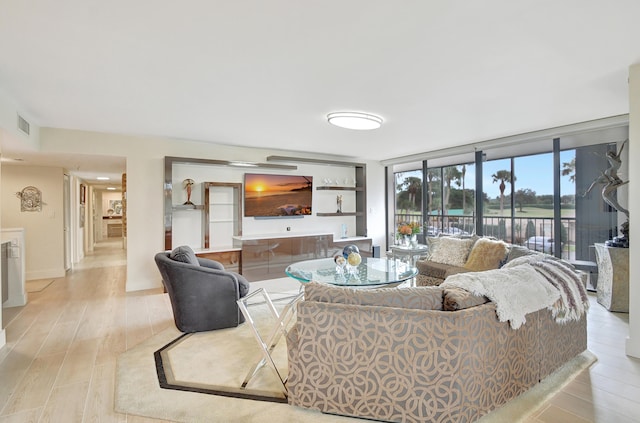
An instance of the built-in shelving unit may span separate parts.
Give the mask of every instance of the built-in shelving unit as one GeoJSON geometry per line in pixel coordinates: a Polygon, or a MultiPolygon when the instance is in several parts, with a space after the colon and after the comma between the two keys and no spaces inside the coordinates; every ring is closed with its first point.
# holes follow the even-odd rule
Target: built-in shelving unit
{"type": "Polygon", "coordinates": [[[319,212],[315,214],[318,216],[328,217],[331,216],[354,216],[359,217],[357,216],[362,216],[365,214],[362,212],[319,212]]]}
{"type": "Polygon", "coordinates": [[[175,205],[171,208],[175,211],[194,210],[203,210],[205,206],[201,205],[187,205],[181,204],[183,205],[175,205]]]}
{"type": "Polygon", "coordinates": [[[242,188],[242,183],[208,182],[203,182],[205,210],[204,223],[204,248],[208,249],[212,247],[212,237],[216,246],[230,246],[233,244],[232,237],[242,235],[242,200],[241,196],[242,188]]]}
{"type": "Polygon", "coordinates": [[[315,164],[331,166],[353,167],[355,172],[355,186],[338,186],[332,185],[316,186],[316,191],[343,191],[347,192],[351,191],[355,192],[355,212],[344,212],[340,213],[334,212],[315,212],[316,216],[323,217],[356,216],[356,235],[361,236],[367,236],[367,231],[366,212],[367,208],[366,201],[366,164],[362,163],[310,158],[305,158],[285,156],[267,156],[267,162],[311,163],[315,164]]]}
{"type": "MultiPolygon", "coordinates": [[[[324,166],[340,166],[352,169],[327,169],[335,185],[315,185],[319,199],[314,199],[314,212],[317,217],[334,218],[337,225],[344,221],[351,227],[355,218],[355,236],[333,242],[331,233],[308,235],[302,233],[269,237],[267,250],[258,236],[243,236],[242,183],[234,182],[202,182],[202,193],[194,191],[193,202],[203,204],[183,205],[184,197],[174,196],[173,187],[173,178],[184,173],[183,165],[241,167],[242,163],[233,161],[165,157],[164,204],[164,221],[165,249],[170,250],[178,237],[182,240],[188,237],[188,242],[195,247],[198,235],[202,234],[202,247],[195,252],[199,256],[217,260],[232,269],[256,278],[283,274],[284,267],[296,259],[332,256],[333,251],[342,248],[344,243],[363,242],[361,251],[368,252],[371,248],[371,239],[367,238],[366,211],[366,164],[360,163],[278,156],[269,156],[266,163],[258,163],[251,167],[263,167],[269,169],[296,170],[295,163],[306,163],[324,166]],[[345,204],[349,211],[340,213],[331,208],[328,201],[334,193],[340,195],[344,192],[345,204]],[[219,240],[233,238],[233,244],[219,240]],[[338,177],[341,182],[346,176],[343,184],[339,186],[338,177]],[[273,163],[279,161],[288,163],[273,163]]],[[[326,227],[334,225],[334,221],[325,218],[326,227]]],[[[245,221],[245,226],[255,223],[245,221]]]]}
{"type": "Polygon", "coordinates": [[[315,189],[320,190],[326,190],[345,191],[363,191],[365,187],[356,187],[336,186],[319,186],[315,189]]]}
{"type": "MultiPolygon", "coordinates": [[[[166,250],[172,249],[173,233],[173,212],[181,213],[187,211],[199,210],[208,212],[210,208],[206,200],[203,205],[186,205],[173,203],[173,164],[204,165],[246,168],[247,164],[254,168],[260,168],[290,170],[296,170],[297,166],[293,165],[270,163],[252,163],[233,161],[209,159],[190,158],[166,156],[164,160],[164,246],[166,250]]],[[[208,216],[203,216],[203,232],[208,234],[207,225],[210,224],[208,216]]]]}

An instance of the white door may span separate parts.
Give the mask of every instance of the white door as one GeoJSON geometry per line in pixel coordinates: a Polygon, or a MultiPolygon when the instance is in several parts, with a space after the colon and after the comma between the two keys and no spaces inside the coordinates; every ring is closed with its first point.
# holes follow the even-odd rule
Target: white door
{"type": "Polygon", "coordinates": [[[65,270],[67,271],[71,269],[71,233],[70,229],[71,223],[70,208],[71,206],[70,201],[70,179],[69,175],[65,174],[64,176],[63,199],[63,203],[64,205],[63,210],[64,218],[63,216],[64,226],[64,262],[65,270]]]}

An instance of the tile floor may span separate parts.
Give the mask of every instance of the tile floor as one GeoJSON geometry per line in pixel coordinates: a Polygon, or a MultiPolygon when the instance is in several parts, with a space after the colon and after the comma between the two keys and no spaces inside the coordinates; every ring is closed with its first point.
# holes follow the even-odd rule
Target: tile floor
{"type": "MultiPolygon", "coordinates": [[[[168,327],[173,324],[170,302],[160,289],[141,292],[125,293],[126,258],[119,239],[102,243],[64,278],[56,279],[42,291],[30,293],[27,306],[3,310],[3,323],[6,327],[7,344],[0,351],[0,422],[124,422],[139,423],[160,421],[114,413],[113,404],[116,358],[120,353],[168,327]]],[[[543,406],[528,422],[533,423],[611,422],[640,422],[640,360],[625,357],[624,345],[628,330],[627,314],[611,313],[597,304],[593,295],[588,321],[589,349],[598,356],[599,361],[543,406]]],[[[295,281],[283,279],[258,284],[269,291],[293,289],[298,285],[295,281]]]]}

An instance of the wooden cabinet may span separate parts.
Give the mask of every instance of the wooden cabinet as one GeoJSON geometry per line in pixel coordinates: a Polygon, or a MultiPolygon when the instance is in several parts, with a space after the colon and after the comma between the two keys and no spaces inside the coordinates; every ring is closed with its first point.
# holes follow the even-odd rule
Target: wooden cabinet
{"type": "Polygon", "coordinates": [[[123,237],[123,229],[122,216],[103,216],[102,231],[103,237],[109,237],[107,238],[116,237],[123,237]]]}
{"type": "Polygon", "coordinates": [[[320,234],[318,235],[297,235],[286,237],[262,238],[238,238],[235,245],[241,248],[242,274],[250,281],[255,281],[282,277],[286,276],[284,271],[289,264],[298,261],[329,257],[333,234],[320,234]]]}
{"type": "Polygon", "coordinates": [[[362,257],[373,257],[372,248],[372,238],[346,238],[348,239],[333,240],[331,245],[332,249],[330,257],[340,253],[346,245],[350,245],[352,244],[357,246],[359,250],[362,257]]]}
{"type": "Polygon", "coordinates": [[[232,271],[237,273],[241,273],[242,266],[241,265],[241,253],[240,249],[232,249],[225,251],[208,251],[196,252],[196,256],[213,260],[217,261],[224,265],[226,270],[232,271]]]}

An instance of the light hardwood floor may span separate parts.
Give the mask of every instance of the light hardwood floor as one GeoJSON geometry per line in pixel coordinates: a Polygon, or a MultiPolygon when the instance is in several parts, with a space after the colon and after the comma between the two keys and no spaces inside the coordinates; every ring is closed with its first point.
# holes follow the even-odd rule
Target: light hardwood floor
{"type": "MultiPolygon", "coordinates": [[[[29,293],[29,303],[24,307],[5,310],[2,318],[6,328],[7,344],[0,351],[0,422],[125,422],[140,423],[161,421],[116,413],[113,409],[116,358],[121,353],[173,324],[171,309],[167,296],[160,289],[133,293],[125,293],[125,254],[119,241],[109,241],[101,244],[64,278],[57,279],[39,292],[29,293]]],[[[528,422],[533,423],[614,422],[640,422],[640,361],[624,356],[624,344],[628,329],[627,314],[609,313],[592,298],[588,321],[589,349],[600,358],[597,363],[579,376],[562,391],[544,405],[528,422]]],[[[296,287],[297,282],[291,281],[291,287],[296,287]]],[[[155,266],[151,257],[148,265],[155,266]]]]}

